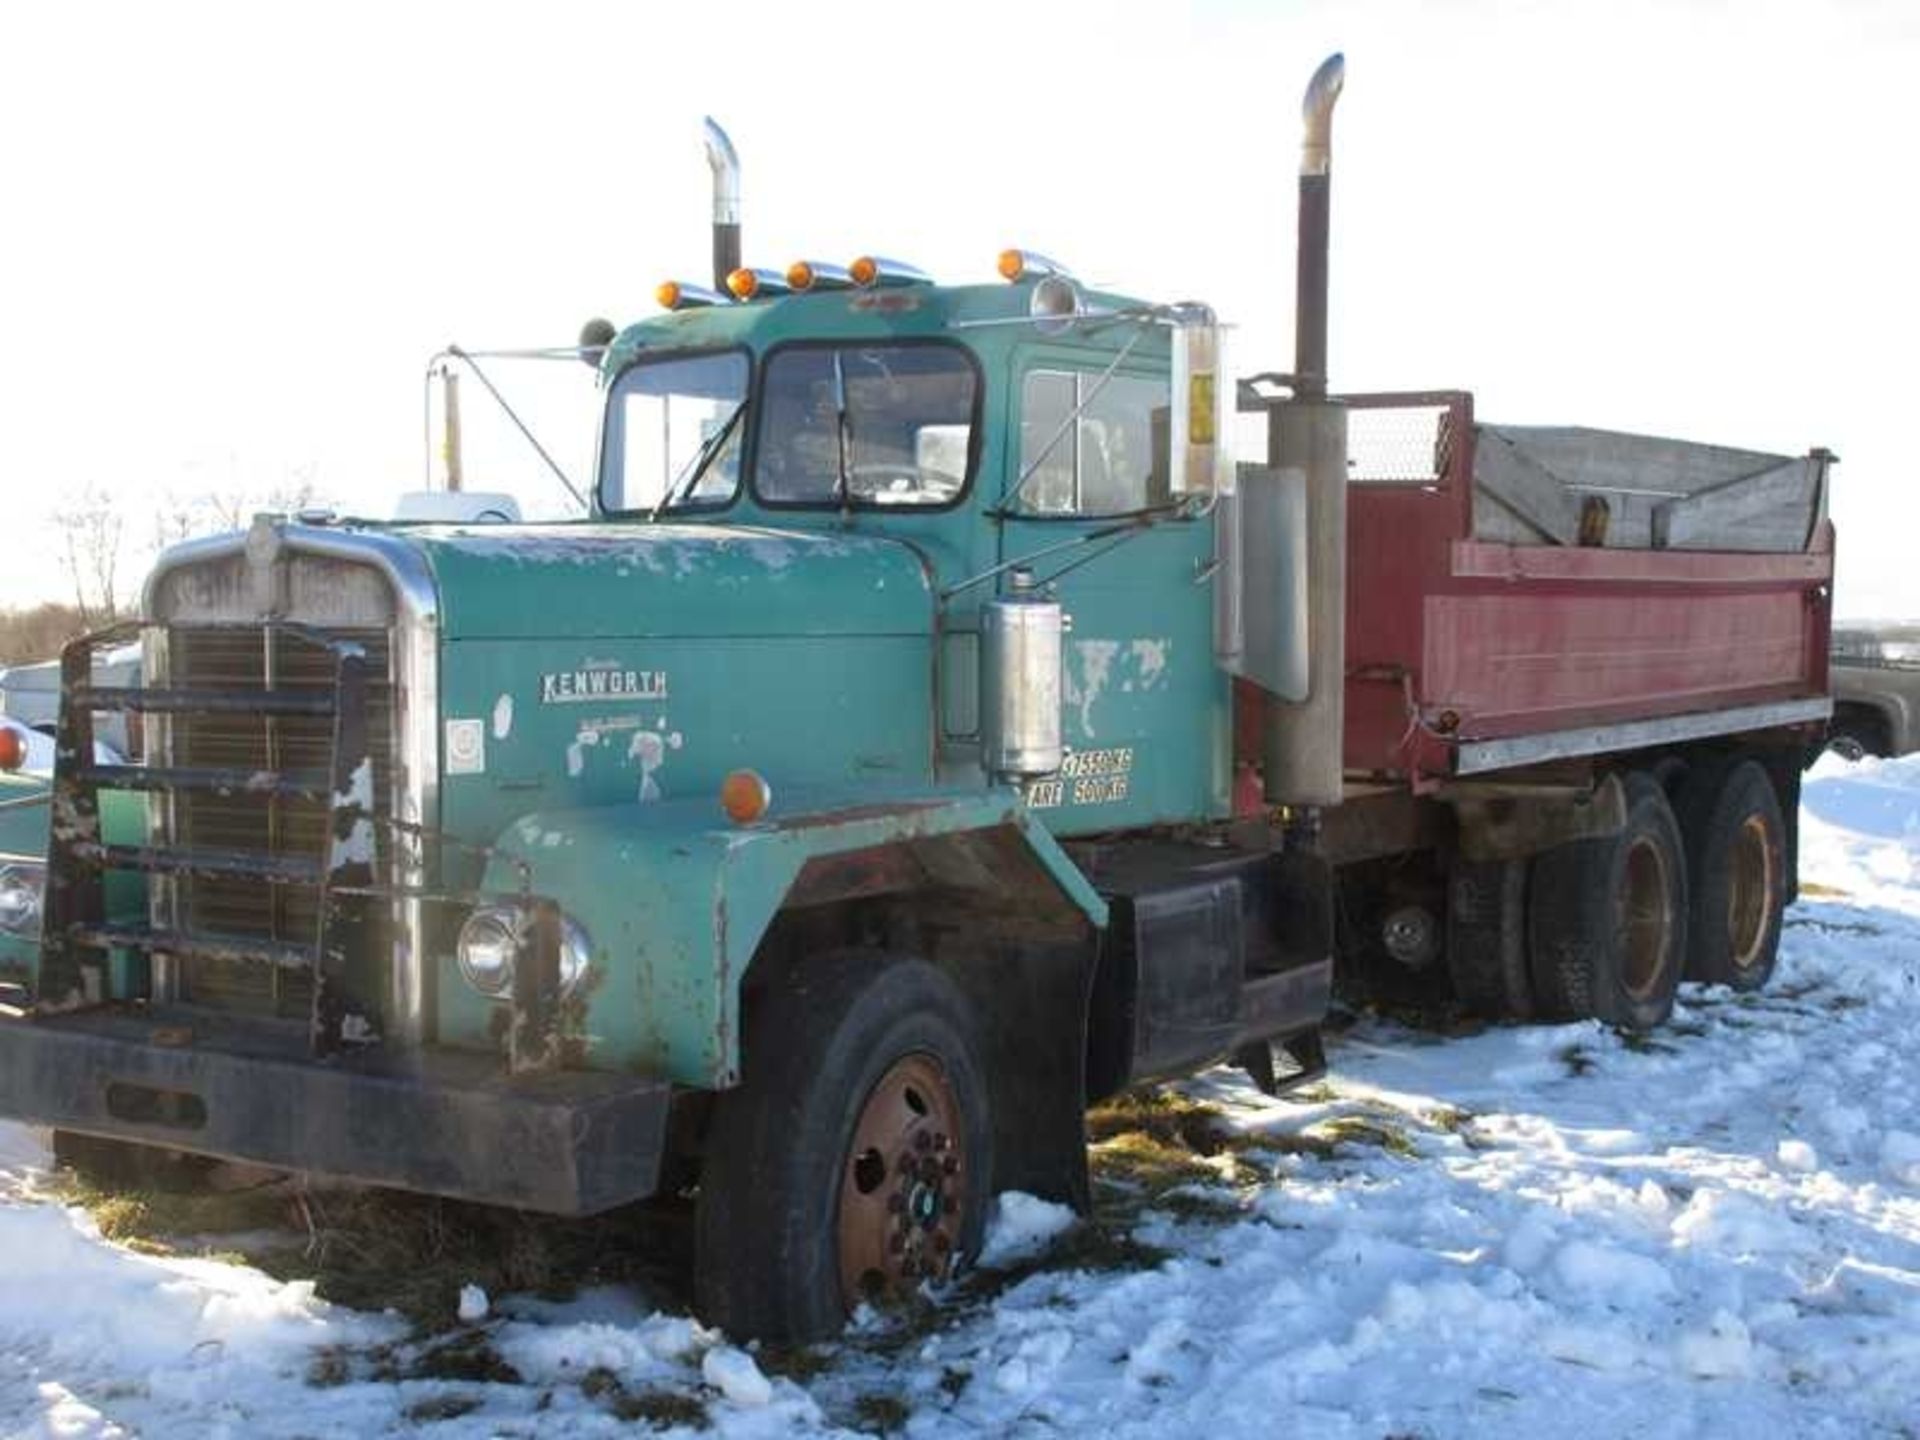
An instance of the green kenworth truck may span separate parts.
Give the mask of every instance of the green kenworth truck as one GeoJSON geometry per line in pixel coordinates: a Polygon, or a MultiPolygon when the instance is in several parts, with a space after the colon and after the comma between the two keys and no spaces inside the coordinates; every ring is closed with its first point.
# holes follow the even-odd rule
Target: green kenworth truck
{"type": "Polygon", "coordinates": [[[1317,1070],[1337,951],[1361,966],[1442,975],[1485,1012],[1659,1024],[1683,973],[1751,989],[1768,978],[1791,880],[1799,763],[1826,721],[1827,455],[1770,456],[1621,435],[1478,425],[1465,393],[1330,398],[1326,378],[1330,122],[1343,71],[1335,56],[1307,90],[1295,369],[1230,381],[1212,311],[1096,292],[1034,252],[1003,253],[996,284],[947,286],[892,260],[742,267],[737,164],[714,128],[714,286],[663,285],[654,318],[581,334],[606,396],[590,515],[565,523],[388,524],[275,516],[164,555],[136,620],[68,648],[43,868],[6,911],[25,953],[0,999],[0,1111],[103,1146],[158,1147],[560,1214],[591,1214],[651,1195],[695,1195],[697,1308],[737,1334],[818,1337],[857,1307],[947,1276],[977,1249],[990,1196],[1010,1188],[1087,1204],[1084,1112],[1091,1098],[1230,1058],[1269,1087],[1317,1070]],[[95,758],[99,716],[142,717],[137,760],[95,758]],[[94,655],[135,639],[145,647],[139,684],[101,679],[94,655]],[[1241,417],[1266,424],[1265,464],[1234,466],[1227,440],[1241,417]]]}

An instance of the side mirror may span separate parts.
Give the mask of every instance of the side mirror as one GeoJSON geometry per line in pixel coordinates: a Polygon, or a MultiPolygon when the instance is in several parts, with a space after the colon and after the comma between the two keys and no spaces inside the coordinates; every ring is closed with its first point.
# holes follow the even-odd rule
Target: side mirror
{"type": "Polygon", "coordinates": [[[601,363],[607,346],[617,337],[617,328],[607,319],[596,317],[587,321],[581,329],[578,345],[580,359],[589,366],[597,369],[601,363]]]}
{"type": "Polygon", "coordinates": [[[1191,303],[1179,308],[1172,333],[1172,406],[1168,484],[1172,495],[1231,493],[1235,483],[1230,439],[1231,405],[1236,386],[1224,363],[1224,332],[1210,308],[1191,303]]]}

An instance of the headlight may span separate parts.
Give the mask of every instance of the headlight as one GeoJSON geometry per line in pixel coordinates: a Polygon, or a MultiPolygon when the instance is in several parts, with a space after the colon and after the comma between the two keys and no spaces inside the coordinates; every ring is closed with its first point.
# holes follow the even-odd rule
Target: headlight
{"type": "Polygon", "coordinates": [[[0,867],[0,931],[20,935],[37,935],[40,928],[45,881],[45,865],[30,863],[15,863],[0,867]]]}
{"type": "Polygon", "coordinates": [[[484,909],[475,911],[462,926],[457,943],[457,961],[463,976],[473,988],[490,997],[505,998],[512,990],[515,958],[517,953],[516,912],[509,910],[484,909]]]}
{"type": "Polygon", "coordinates": [[[591,964],[591,942],[583,927],[571,917],[562,915],[558,975],[560,994],[570,995],[587,974],[591,964]]]}
{"type": "MultiPolygon", "coordinates": [[[[509,907],[477,909],[464,923],[457,939],[457,960],[463,977],[475,990],[494,999],[506,999],[512,991],[524,912],[509,907]]],[[[591,941],[583,927],[569,916],[561,915],[558,985],[562,995],[570,994],[586,976],[591,964],[591,941]]]]}

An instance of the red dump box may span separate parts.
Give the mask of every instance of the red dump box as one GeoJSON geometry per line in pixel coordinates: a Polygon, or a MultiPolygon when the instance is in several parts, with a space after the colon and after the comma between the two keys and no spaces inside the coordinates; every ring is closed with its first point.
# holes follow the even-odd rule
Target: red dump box
{"type": "Polygon", "coordinates": [[[1829,453],[1782,456],[1579,428],[1511,427],[1476,422],[1467,392],[1346,396],[1350,407],[1345,762],[1348,772],[1408,780],[1422,792],[1454,777],[1781,725],[1817,723],[1826,716],[1833,543],[1825,508],[1829,453]]]}

